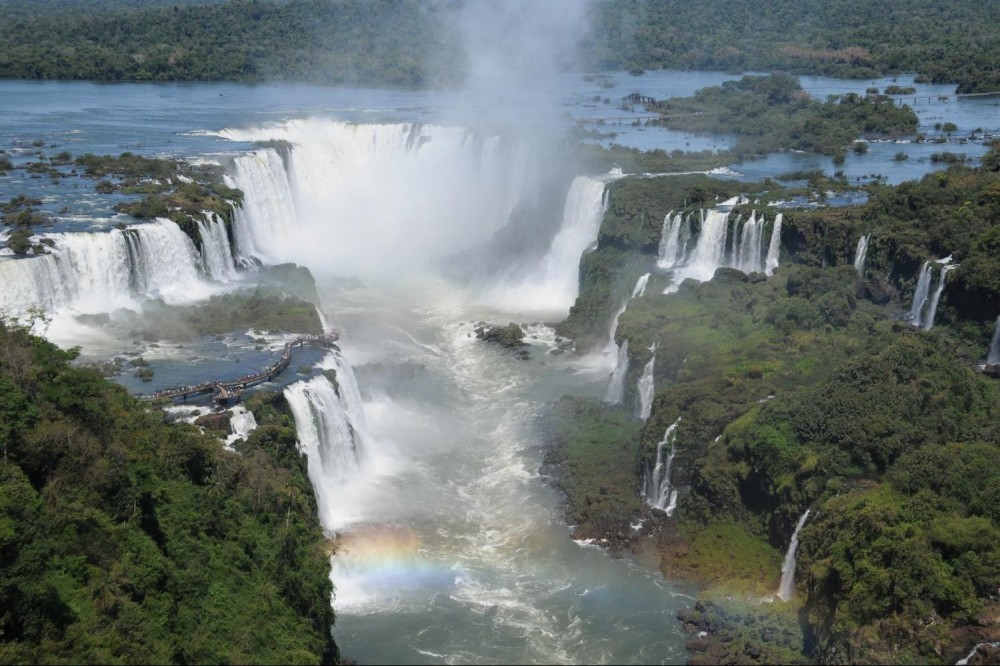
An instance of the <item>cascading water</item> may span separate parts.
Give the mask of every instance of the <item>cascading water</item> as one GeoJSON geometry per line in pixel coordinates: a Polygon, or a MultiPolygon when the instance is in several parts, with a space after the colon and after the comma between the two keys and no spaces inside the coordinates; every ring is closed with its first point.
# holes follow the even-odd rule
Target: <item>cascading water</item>
{"type": "Polygon", "coordinates": [[[690,222],[682,213],[672,214],[671,210],[664,219],[657,263],[659,268],[665,270],[671,268],[684,259],[685,255],[687,242],[690,237],[690,222]]]}
{"type": "Polygon", "coordinates": [[[922,322],[922,329],[929,330],[933,327],[940,298],[945,286],[947,274],[959,266],[948,264],[942,266],[940,270],[937,286],[930,301],[922,322]]]}
{"type": "Polygon", "coordinates": [[[307,456],[309,477],[316,494],[321,524],[331,532],[350,521],[342,503],[338,504],[338,493],[347,484],[357,480],[362,474],[368,446],[366,424],[361,397],[353,370],[339,351],[332,351],[319,366],[334,371],[337,387],[324,374],[305,381],[296,382],[285,389],[284,394],[294,417],[300,448],[307,456]]]}
{"type": "Polygon", "coordinates": [[[794,579],[796,564],[796,556],[799,543],[798,535],[805,523],[809,515],[810,511],[808,508],[800,518],[792,535],[789,546],[783,562],[781,579],[779,587],[778,596],[782,601],[788,601],[794,597],[795,592],[794,579]]]}
{"type": "Polygon", "coordinates": [[[606,391],[604,401],[613,404],[622,404],[624,400],[625,389],[629,365],[628,347],[630,342],[626,338],[618,349],[616,366],[612,374],[606,391]]]}
{"type": "Polygon", "coordinates": [[[242,405],[237,405],[231,410],[230,419],[230,425],[231,433],[226,440],[226,447],[231,448],[236,441],[240,439],[246,440],[250,434],[256,429],[258,425],[253,413],[248,410],[242,405]]]}
{"type": "Polygon", "coordinates": [[[738,235],[734,225],[734,243],[732,267],[747,273],[758,272],[762,269],[762,257],[761,253],[764,225],[765,221],[763,215],[758,219],[755,210],[747,221],[743,223],[741,231],[738,235]]]}
{"type": "Polygon", "coordinates": [[[712,278],[717,268],[725,265],[729,212],[712,209],[707,211],[703,210],[700,231],[696,245],[683,271],[685,278],[694,278],[700,281],[706,281],[712,278]]]}
{"type": "Polygon", "coordinates": [[[767,254],[765,261],[765,274],[770,277],[779,265],[780,255],[781,231],[783,217],[783,213],[778,213],[775,217],[767,254]]]}
{"type": "Polygon", "coordinates": [[[915,326],[920,326],[922,322],[922,313],[927,300],[930,288],[931,278],[931,262],[927,261],[922,266],[918,274],[918,278],[914,293],[912,304],[907,317],[915,326]]]}
{"type": "Polygon", "coordinates": [[[754,211],[746,222],[738,218],[730,222],[731,207],[728,203],[712,209],[701,211],[700,231],[692,250],[687,251],[690,228],[689,218],[682,220],[680,214],[667,216],[664,221],[657,266],[662,269],[672,269],[673,276],[664,293],[675,291],[683,280],[691,278],[700,281],[710,280],[719,267],[732,267],[747,273],[764,271],[769,276],[779,264],[781,235],[782,214],[777,214],[771,227],[770,240],[765,253],[764,243],[766,220],[763,214],[759,215],[754,211]],[[731,239],[732,249],[728,248],[731,239]]]}
{"type": "Polygon", "coordinates": [[[647,273],[638,278],[630,297],[619,309],[613,318],[609,335],[609,349],[604,352],[611,355],[616,359],[615,368],[611,376],[605,396],[605,401],[614,404],[621,404],[624,399],[625,383],[629,365],[628,352],[628,340],[624,341],[620,349],[616,343],[615,338],[620,317],[627,308],[628,300],[643,296],[651,274],[647,273]]]}
{"type": "Polygon", "coordinates": [[[88,312],[109,312],[120,307],[134,307],[136,297],[159,297],[170,303],[182,303],[207,297],[214,289],[202,279],[200,258],[190,238],[171,220],[159,219],[154,222],[136,225],[103,233],[65,233],[47,235],[56,244],[50,253],[39,257],[0,261],[0,311],[19,312],[30,306],[38,306],[52,312],[67,308],[88,312]]]}
{"type": "Polygon", "coordinates": [[[283,158],[273,149],[259,150],[235,159],[230,184],[245,191],[242,214],[236,216],[237,251],[241,258],[272,263],[294,261],[331,274],[394,274],[414,268],[425,268],[448,256],[483,243],[508,220],[513,207],[536,196],[537,164],[527,145],[494,136],[481,139],[462,128],[408,123],[384,124],[357,124],[312,118],[247,130],[224,130],[218,135],[238,141],[278,140],[290,144],[283,158]]]}
{"type": "Polygon", "coordinates": [[[651,273],[645,273],[637,279],[637,281],[632,293],[631,298],[642,297],[645,293],[651,273]]]}
{"type": "Polygon", "coordinates": [[[214,280],[227,282],[236,278],[236,270],[233,254],[225,223],[218,215],[210,211],[206,211],[202,214],[204,219],[196,220],[201,240],[201,265],[203,273],[214,280]]]}
{"type": "Polygon", "coordinates": [[[676,452],[676,430],[681,420],[679,416],[666,430],[663,437],[657,446],[656,461],[652,471],[646,469],[643,487],[643,494],[649,506],[666,512],[668,516],[672,515],[677,501],[677,491],[671,488],[671,477],[672,465],[676,452]]]}
{"type": "Polygon", "coordinates": [[[862,235],[859,239],[856,249],[854,263],[853,262],[854,267],[860,276],[864,277],[866,257],[869,239],[869,235],[862,235]]]}
{"type": "Polygon", "coordinates": [[[986,362],[987,365],[996,365],[1000,364],[1000,316],[998,316],[995,325],[995,330],[990,345],[986,362]]]}
{"type": "Polygon", "coordinates": [[[652,356],[645,366],[637,384],[638,403],[637,405],[636,416],[644,421],[649,417],[651,411],[654,392],[654,368],[656,352],[656,342],[650,348],[652,356]]]}
{"type": "Polygon", "coordinates": [[[945,285],[947,273],[958,266],[951,264],[951,256],[938,261],[928,261],[923,264],[919,273],[912,303],[907,318],[912,324],[925,330],[932,329],[939,301],[945,285]],[[933,269],[934,265],[941,265],[937,285],[932,296],[930,291],[933,278],[933,269]]]}

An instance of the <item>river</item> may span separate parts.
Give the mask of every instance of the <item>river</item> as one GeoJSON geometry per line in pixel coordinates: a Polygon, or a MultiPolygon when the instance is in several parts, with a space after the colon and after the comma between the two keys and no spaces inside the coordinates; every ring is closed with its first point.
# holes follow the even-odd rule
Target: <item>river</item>
{"type": "MultiPolygon", "coordinates": [[[[566,175],[563,191],[546,191],[553,162],[532,136],[486,126],[468,132],[456,123],[457,92],[265,84],[109,84],[0,81],[0,146],[19,165],[39,151],[114,154],[124,151],[220,161],[246,194],[237,253],[273,263],[295,260],[317,276],[325,317],[341,334],[342,358],[308,357],[337,371],[339,394],[321,376],[280,382],[299,417],[316,425],[310,464],[325,526],[341,545],[333,561],[337,639],[345,656],[366,663],[674,663],[686,658],[676,611],[692,603],[688,586],[663,579],[653,564],[628,556],[616,559],[594,544],[574,543],[561,514],[559,495],[538,474],[543,447],[536,419],[561,394],[602,396],[611,369],[608,358],[559,354],[552,329],[540,323],[529,327],[529,360],[475,340],[475,322],[551,322],[565,316],[576,295],[578,257],[596,238],[606,174],[566,175]],[[460,280],[444,278],[441,261],[491,240],[516,206],[558,196],[563,216],[547,231],[548,247],[512,261],[499,261],[460,280]],[[284,139],[295,147],[284,161],[254,141],[284,139]],[[349,468],[323,468],[335,454],[350,462],[349,468]],[[338,419],[309,411],[327,403],[338,419]]],[[[255,367],[282,345],[279,337],[260,350],[248,331],[186,345],[122,339],[76,319],[77,314],[136,308],[151,294],[187,303],[252,282],[248,275],[221,279],[185,273],[188,289],[148,294],[51,294],[55,320],[49,334],[57,343],[82,345],[85,358],[100,359],[137,347],[158,368],[155,382],[145,385],[126,375],[116,378],[135,392],[200,381],[231,367],[255,367]]],[[[633,92],[666,97],[732,78],[724,74],[661,71],[637,77],[615,72],[607,85],[569,74],[560,79],[557,107],[564,126],[582,120],[616,126],[615,142],[647,149],[716,149],[728,146],[728,137],[700,137],[620,121],[646,117],[593,99],[633,92]]],[[[98,195],[91,180],[70,177],[54,182],[17,170],[0,178],[1,199],[23,193],[41,198],[55,234],[109,233],[125,219],[110,210],[119,195],[98,195]]],[[[952,100],[920,115],[923,128],[932,133],[938,117],[956,122],[964,133],[997,119],[995,99],[952,100]]],[[[864,156],[849,155],[843,169],[852,176],[878,168],[895,183],[938,167],[917,156],[906,162],[884,162],[878,146],[864,156]]],[[[826,163],[824,158],[783,154],[731,168],[753,178],[826,163]]],[[[15,259],[5,257],[0,304],[46,290],[44,283],[15,293],[15,259]]],[[[807,77],[803,85],[817,96],[871,85],[807,77]]],[[[93,262],[105,273],[111,259],[94,247],[93,262]]],[[[886,151],[923,151],[915,144],[887,144],[886,151]]],[[[985,151],[981,143],[954,144],[974,155],[985,151]]],[[[182,253],[163,272],[191,259],[182,253]]]]}

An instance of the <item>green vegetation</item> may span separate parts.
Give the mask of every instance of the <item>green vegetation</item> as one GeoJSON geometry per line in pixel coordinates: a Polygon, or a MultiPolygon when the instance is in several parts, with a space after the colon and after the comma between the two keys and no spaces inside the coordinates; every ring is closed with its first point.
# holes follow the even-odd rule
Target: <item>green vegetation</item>
{"type": "Polygon", "coordinates": [[[553,408],[545,420],[551,448],[546,452],[545,465],[556,486],[565,493],[567,499],[566,518],[574,526],[574,539],[606,539],[605,544],[618,549],[629,542],[628,520],[639,512],[638,480],[635,473],[635,463],[638,453],[638,436],[641,425],[620,410],[586,400],[563,398],[553,408]]]}
{"type": "Polygon", "coordinates": [[[323,330],[315,307],[312,303],[270,288],[258,287],[214,296],[205,302],[187,306],[173,306],[157,301],[147,302],[142,314],[119,312],[109,323],[134,336],[154,340],[161,339],[186,340],[201,336],[228,333],[233,331],[260,330],[294,333],[321,334],[323,330]]]}
{"type": "Polygon", "coordinates": [[[128,151],[116,156],[86,154],[76,158],[75,164],[83,168],[85,177],[100,179],[95,187],[99,192],[108,193],[118,190],[124,193],[145,195],[141,199],[116,205],[114,209],[138,218],[166,217],[174,221],[198,246],[202,241],[197,225],[207,211],[219,216],[229,229],[232,223],[233,205],[242,202],[242,191],[228,187],[222,180],[222,167],[207,165],[193,166],[183,161],[139,156],[128,151]]]}
{"type": "Polygon", "coordinates": [[[724,70],[786,71],[796,74],[820,74],[851,78],[867,78],[900,72],[918,72],[920,79],[937,83],[957,83],[959,93],[1000,91],[1000,34],[992,27],[1000,23],[1000,5],[967,0],[944,3],[914,0],[888,5],[857,0],[779,0],[765,4],[749,0],[708,0],[697,3],[680,3],[667,0],[610,0],[597,4],[594,36],[583,44],[588,57],[600,68],[635,70],[662,68],[724,70]]]}
{"type": "MultiPolygon", "coordinates": [[[[445,85],[460,81],[463,75],[453,3],[344,0],[201,0],[167,1],[82,0],[69,4],[52,1],[2,0],[6,20],[0,26],[0,78],[123,80],[220,80],[253,81],[271,79],[403,85],[445,85]]],[[[990,27],[1000,22],[1000,10],[994,4],[962,0],[945,4],[912,0],[886,8],[860,0],[780,0],[764,6],[750,0],[709,0],[695,4],[653,0],[605,0],[595,4],[590,33],[581,42],[582,60],[588,67],[634,71],[656,68],[775,71],[863,78],[899,72],[918,72],[925,81],[957,83],[959,92],[1000,91],[999,36],[990,27]]]]}
{"type": "Polygon", "coordinates": [[[0,323],[0,528],[0,659],[6,663],[41,662],[160,663],[180,662],[313,663],[337,659],[330,631],[333,620],[327,546],[317,519],[315,502],[290,417],[271,406],[258,414],[261,427],[234,454],[189,425],[166,426],[161,415],[90,371],[69,366],[74,355],[30,335],[25,327],[0,323]]]}
{"type": "MultiPolygon", "coordinates": [[[[688,643],[703,662],[766,663],[771,661],[856,662],[955,661],[975,641],[971,624],[998,632],[995,593],[1000,581],[1000,473],[988,461],[1000,454],[1000,384],[972,371],[988,347],[999,300],[1000,158],[994,148],[976,169],[960,165],[896,187],[871,185],[869,202],[863,207],[784,211],[782,265],[771,278],[721,268],[710,283],[684,282],[676,293],[660,295],[655,273],[645,296],[630,302],[618,325],[618,341],[628,339],[632,359],[629,394],[654,342],[658,344],[652,414],[643,425],[629,419],[627,411],[585,401],[574,402],[568,420],[593,463],[564,468],[574,512],[573,489],[599,487],[605,477],[601,464],[633,468],[632,477],[621,487],[636,490],[641,471],[650,467],[665,429],[679,418],[672,483],[683,491],[673,519],[657,518],[663,570],[722,587],[702,598],[698,612],[682,619],[695,629],[710,631],[709,640],[688,643]],[[924,260],[951,254],[959,265],[949,276],[933,332],[927,333],[893,319],[909,305],[915,276],[924,260]],[[781,558],[796,523],[807,507],[813,511],[802,532],[798,561],[799,601],[766,609],[745,608],[739,599],[776,591],[781,558]],[[860,277],[851,264],[859,235],[869,234],[868,271],[860,277]],[[627,441],[629,423],[641,425],[637,440],[627,441]]],[[[781,195],[760,185],[706,182],[688,178],[626,179],[613,184],[597,250],[583,261],[583,290],[565,328],[596,345],[634,277],[653,266],[661,222],[668,210],[692,210],[741,186],[751,198],[781,195]]],[[[596,524],[613,536],[628,522],[596,524]]]]}
{"type": "MultiPolygon", "coordinates": [[[[834,101],[812,101],[793,76],[773,74],[766,76],[748,76],[716,86],[699,89],[692,98],[677,98],[655,103],[650,106],[661,114],[659,123],[672,128],[704,133],[736,134],[740,139],[733,153],[743,157],[785,149],[793,149],[838,156],[859,137],[894,137],[915,133],[918,119],[910,108],[897,106],[889,97],[848,94],[834,101]]],[[[862,152],[859,145],[867,149],[867,144],[854,144],[855,151],[862,152]]]]}
{"type": "Polygon", "coordinates": [[[0,25],[0,78],[164,81],[169,80],[218,80],[257,81],[271,79],[415,85],[432,83],[444,74],[453,78],[458,74],[444,63],[453,62],[457,38],[444,39],[450,25],[435,4],[386,0],[364,1],[293,0],[285,2],[231,0],[227,2],[147,3],[143,11],[132,10],[123,2],[104,2],[95,9],[84,5],[58,12],[50,3],[33,7],[24,3],[0,25]]]}

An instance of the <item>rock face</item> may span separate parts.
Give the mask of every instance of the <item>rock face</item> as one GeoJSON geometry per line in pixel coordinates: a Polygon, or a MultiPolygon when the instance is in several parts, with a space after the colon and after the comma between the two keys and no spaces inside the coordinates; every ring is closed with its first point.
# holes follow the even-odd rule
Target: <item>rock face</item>
{"type": "Polygon", "coordinates": [[[208,430],[223,432],[226,434],[231,434],[230,420],[227,414],[223,413],[211,413],[199,417],[193,422],[197,426],[203,427],[208,430]]]}
{"type": "Polygon", "coordinates": [[[524,332],[520,325],[512,322],[505,326],[491,325],[480,322],[475,329],[476,338],[502,346],[515,352],[518,357],[525,361],[529,356],[528,350],[524,349],[528,345],[524,341],[524,332]]]}
{"type": "Polygon", "coordinates": [[[864,283],[862,290],[862,296],[868,300],[878,305],[884,305],[890,302],[895,293],[895,289],[888,281],[881,277],[873,277],[864,283]]]}

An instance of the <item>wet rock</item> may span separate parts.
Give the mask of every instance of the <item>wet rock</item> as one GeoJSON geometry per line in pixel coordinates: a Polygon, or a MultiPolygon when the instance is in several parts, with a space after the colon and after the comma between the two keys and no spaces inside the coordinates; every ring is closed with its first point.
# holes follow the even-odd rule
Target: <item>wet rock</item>
{"type": "Polygon", "coordinates": [[[194,422],[195,425],[203,427],[207,430],[222,432],[227,434],[231,434],[230,423],[229,417],[224,413],[211,413],[198,417],[194,422]]]}

